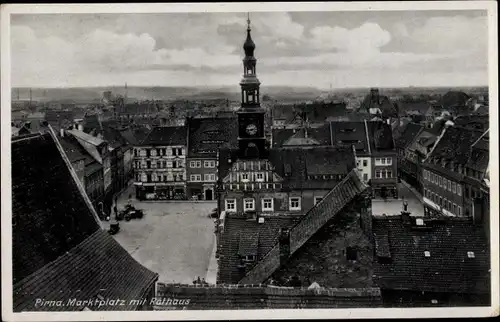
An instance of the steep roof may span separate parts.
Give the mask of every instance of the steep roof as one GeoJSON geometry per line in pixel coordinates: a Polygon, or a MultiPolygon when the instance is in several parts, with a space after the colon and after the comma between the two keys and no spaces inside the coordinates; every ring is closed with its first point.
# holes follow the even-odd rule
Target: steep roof
{"type": "Polygon", "coordinates": [[[132,125],[130,126],[129,126],[124,129],[120,130],[120,132],[124,139],[131,145],[135,146],[139,145],[141,141],[145,139],[147,135],[150,131],[148,128],[142,126],[132,125]]]}
{"type": "Polygon", "coordinates": [[[192,118],[188,120],[189,134],[189,146],[188,157],[216,157],[217,153],[217,149],[226,148],[237,148],[238,126],[237,118],[233,117],[220,117],[216,118],[192,118]]]}
{"type": "Polygon", "coordinates": [[[420,124],[412,123],[408,123],[405,128],[403,132],[397,141],[396,144],[399,148],[407,148],[415,139],[418,135],[424,128],[424,126],[420,124]]]}
{"type": "Polygon", "coordinates": [[[87,307],[92,311],[135,310],[139,304],[135,304],[130,300],[138,300],[143,298],[148,290],[158,278],[157,274],[150,271],[132,258],[122,246],[104,230],[97,230],[85,240],[62,255],[58,258],[26,278],[14,286],[14,311],[80,311],[87,307]],[[35,307],[35,301],[40,298],[49,298],[53,301],[62,301],[66,304],[68,300],[75,298],[79,300],[118,299],[123,300],[123,305],[87,305],[83,306],[73,305],[68,305],[61,307],[47,306],[35,307]]]}
{"type": "MultiPolygon", "coordinates": [[[[315,289],[265,286],[222,285],[201,287],[190,285],[166,284],[158,283],[159,302],[166,301],[170,299],[177,299],[185,303],[189,299],[189,305],[175,305],[173,309],[181,310],[185,308],[197,310],[230,309],[287,309],[310,308],[343,308],[376,307],[382,306],[380,290],[376,288],[360,288],[356,289],[332,288],[313,288],[315,289]]],[[[159,310],[172,309],[173,306],[158,305],[153,308],[159,310]]]]}
{"type": "Polygon", "coordinates": [[[331,135],[331,144],[334,146],[350,146],[354,145],[357,153],[367,153],[370,151],[369,142],[369,137],[367,136],[365,122],[331,122],[330,125],[331,135]]]}
{"type": "MultiPolygon", "coordinates": [[[[55,310],[81,310],[81,307],[34,307],[36,298],[47,298],[66,301],[71,298],[91,299],[100,295],[124,298],[138,296],[148,289],[156,278],[156,274],[150,272],[133,260],[123,248],[105,231],[101,229],[99,219],[82,187],[54,133],[49,133],[20,138],[12,141],[12,180],[13,262],[13,293],[14,311],[55,310]]],[[[90,309],[113,310],[108,304],[99,308],[93,307],[90,309]]]]}
{"type": "Polygon", "coordinates": [[[388,258],[390,262],[383,264],[376,261],[374,265],[374,281],[383,289],[420,291],[433,292],[476,293],[489,293],[490,268],[489,249],[487,240],[484,235],[482,227],[473,224],[472,221],[459,218],[440,218],[432,220],[426,219],[424,224],[430,228],[419,229],[413,228],[416,223],[404,224],[399,215],[389,217],[374,217],[373,228],[375,239],[379,241],[376,251],[381,256],[388,258]],[[473,252],[474,258],[469,258],[468,252],[473,252]],[[430,253],[429,257],[424,256],[426,251],[430,253]],[[384,245],[384,249],[379,248],[384,245]]]}
{"type": "Polygon", "coordinates": [[[256,220],[250,221],[244,218],[227,214],[225,219],[224,228],[221,238],[218,277],[217,279],[219,283],[231,283],[236,284],[243,276],[238,266],[240,262],[239,256],[254,255],[256,255],[258,261],[276,244],[278,233],[280,228],[289,228],[299,220],[295,217],[266,217],[263,224],[259,224],[256,220]]]}
{"type": "Polygon", "coordinates": [[[425,163],[430,164],[432,159],[442,159],[450,161],[460,164],[465,164],[470,156],[471,146],[481,135],[483,132],[464,128],[451,126],[444,130],[444,132],[425,161],[425,163]]]}
{"type": "Polygon", "coordinates": [[[79,192],[77,184],[73,179],[51,135],[48,133],[43,135],[36,135],[12,141],[12,166],[13,212],[12,216],[13,224],[13,248],[20,251],[14,253],[13,266],[14,282],[18,282],[58,257],[68,249],[77,245],[99,228],[95,212],[92,208],[87,205],[84,198],[79,192]]]}
{"type": "Polygon", "coordinates": [[[163,145],[167,146],[174,145],[187,145],[187,128],[184,126],[176,126],[174,127],[154,127],[144,139],[141,143],[141,145],[163,145]]]}
{"type": "MultiPolygon", "coordinates": [[[[346,177],[324,196],[322,200],[313,207],[304,215],[300,219],[294,226],[290,228],[289,236],[290,248],[290,257],[305,244],[317,232],[331,219],[341,213],[345,206],[351,202],[364,191],[367,187],[360,179],[360,175],[356,169],[353,169],[346,177]]],[[[239,282],[239,284],[253,284],[262,283],[280,267],[280,255],[279,244],[276,242],[272,249],[259,261],[253,266],[239,282]]]]}

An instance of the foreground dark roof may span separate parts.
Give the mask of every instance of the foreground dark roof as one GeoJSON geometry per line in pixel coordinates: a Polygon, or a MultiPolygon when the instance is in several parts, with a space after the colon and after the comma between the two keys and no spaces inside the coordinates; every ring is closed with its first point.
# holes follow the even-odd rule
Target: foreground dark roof
{"type": "Polygon", "coordinates": [[[453,121],[453,123],[457,126],[484,131],[489,128],[489,115],[463,115],[456,117],[453,121]]]}
{"type": "Polygon", "coordinates": [[[149,133],[146,137],[141,143],[143,145],[163,145],[167,146],[174,145],[187,145],[187,128],[184,126],[177,126],[173,127],[154,127],[149,133]]]}
{"type": "MultiPolygon", "coordinates": [[[[36,299],[62,300],[65,304],[71,298],[84,299],[111,298],[136,299],[142,296],[157,278],[156,274],[149,271],[138,263],[105,231],[101,229],[99,219],[82,187],[77,184],[76,174],[72,174],[70,164],[58,142],[56,135],[50,132],[42,135],[33,135],[12,141],[12,197],[13,209],[12,213],[13,227],[13,297],[14,311],[55,310],[82,310],[82,307],[68,305],[61,307],[48,306],[34,307],[36,299]]],[[[133,309],[129,306],[117,307],[106,305],[101,307],[89,306],[91,310],[133,309]]]]}
{"type": "MultiPolygon", "coordinates": [[[[251,285],[226,285],[208,286],[204,287],[189,285],[162,284],[158,283],[159,303],[166,302],[169,298],[179,300],[173,308],[178,310],[187,309],[199,310],[210,309],[283,309],[312,308],[346,308],[369,307],[378,307],[382,306],[380,290],[376,288],[345,289],[341,288],[316,288],[312,289],[302,288],[293,288],[251,285]],[[188,299],[190,304],[185,304],[188,299]],[[183,304],[179,304],[182,300],[183,304]]],[[[155,310],[172,309],[172,305],[161,304],[154,306],[155,310]]]]}
{"type": "Polygon", "coordinates": [[[51,135],[48,133],[43,135],[31,136],[26,139],[12,140],[12,196],[13,210],[12,214],[13,226],[13,249],[15,249],[13,261],[13,275],[15,283],[28,276],[63,254],[68,250],[82,242],[99,228],[94,210],[87,205],[59,152],[51,135]]]}
{"type": "Polygon", "coordinates": [[[381,264],[377,260],[374,264],[374,281],[381,289],[423,291],[430,292],[481,293],[489,293],[490,267],[489,246],[482,227],[473,224],[472,220],[460,218],[439,218],[430,220],[426,219],[424,224],[430,228],[419,229],[413,228],[416,223],[404,224],[400,216],[374,217],[373,230],[377,246],[376,252],[381,256],[391,261],[386,264],[381,264]],[[474,258],[468,258],[468,252],[474,252],[474,258]],[[424,255],[425,250],[431,253],[429,258],[424,255]]]}
{"type": "Polygon", "coordinates": [[[141,299],[156,280],[158,275],[148,270],[133,259],[123,247],[104,230],[97,230],[80,244],[72,248],[58,258],[21,281],[14,286],[14,311],[80,311],[86,307],[93,311],[130,310],[135,310],[138,305],[130,301],[141,299]],[[35,307],[36,299],[49,299],[53,301],[62,301],[66,304],[69,299],[85,300],[96,299],[100,297],[105,300],[110,299],[117,299],[124,300],[124,305],[85,305],[81,306],[75,305],[68,305],[61,307],[46,306],[35,307]]]}
{"type": "Polygon", "coordinates": [[[219,117],[215,118],[191,118],[187,120],[189,131],[189,146],[188,157],[216,157],[217,150],[223,148],[237,148],[238,126],[238,122],[236,117],[219,117]]]}

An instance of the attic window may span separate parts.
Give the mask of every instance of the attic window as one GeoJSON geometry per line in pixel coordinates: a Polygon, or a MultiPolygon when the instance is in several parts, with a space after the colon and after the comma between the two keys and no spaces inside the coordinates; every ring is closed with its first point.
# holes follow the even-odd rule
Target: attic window
{"type": "Polygon", "coordinates": [[[475,256],[474,252],[470,251],[468,251],[467,254],[468,258],[475,258],[475,256]]]}
{"type": "Polygon", "coordinates": [[[438,304],[438,301],[436,299],[432,299],[431,302],[433,304],[438,304]]]}
{"type": "Polygon", "coordinates": [[[424,220],[421,218],[417,218],[416,221],[416,225],[419,226],[424,226],[424,220]]]}
{"type": "Polygon", "coordinates": [[[424,256],[426,257],[430,257],[431,255],[429,251],[424,251],[424,256]]]}
{"type": "Polygon", "coordinates": [[[245,261],[250,262],[256,261],[255,260],[255,255],[248,255],[246,256],[245,257],[245,261]]]}

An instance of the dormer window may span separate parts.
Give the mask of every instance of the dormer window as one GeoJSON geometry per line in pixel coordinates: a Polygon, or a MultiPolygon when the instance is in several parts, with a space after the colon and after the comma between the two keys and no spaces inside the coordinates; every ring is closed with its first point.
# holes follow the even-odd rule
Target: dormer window
{"type": "Polygon", "coordinates": [[[426,257],[430,257],[431,255],[429,251],[424,251],[424,256],[426,257]]]}
{"type": "Polygon", "coordinates": [[[475,256],[474,252],[470,251],[468,251],[467,254],[468,258],[475,258],[475,256]]]}
{"type": "Polygon", "coordinates": [[[248,262],[254,262],[256,258],[256,256],[254,255],[246,255],[245,257],[245,261],[248,262]]]}
{"type": "Polygon", "coordinates": [[[424,226],[424,220],[421,218],[417,218],[416,221],[416,225],[419,226],[424,226]]]}

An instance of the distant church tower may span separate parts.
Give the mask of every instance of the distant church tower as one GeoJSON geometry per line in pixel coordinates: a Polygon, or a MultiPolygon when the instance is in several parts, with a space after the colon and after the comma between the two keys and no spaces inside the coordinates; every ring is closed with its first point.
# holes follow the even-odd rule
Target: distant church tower
{"type": "Polygon", "coordinates": [[[238,133],[239,157],[243,159],[253,159],[266,157],[266,142],[264,130],[264,119],[265,111],[260,105],[260,92],[259,94],[260,83],[256,74],[256,59],[254,56],[255,44],[251,37],[250,19],[248,17],[247,37],[243,47],[245,54],[243,61],[244,72],[243,77],[240,83],[241,89],[241,108],[237,111],[238,117],[239,131],[238,133]]]}

